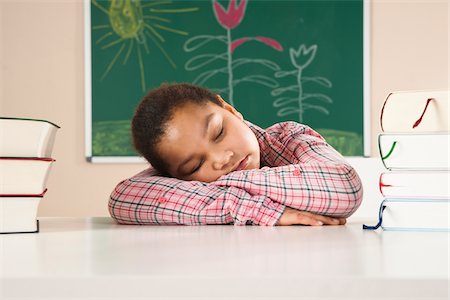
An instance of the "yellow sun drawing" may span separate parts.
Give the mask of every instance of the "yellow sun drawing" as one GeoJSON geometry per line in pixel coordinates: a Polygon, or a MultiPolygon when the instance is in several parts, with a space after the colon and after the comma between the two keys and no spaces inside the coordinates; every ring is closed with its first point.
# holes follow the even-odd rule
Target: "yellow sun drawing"
{"type": "Polygon", "coordinates": [[[173,68],[176,68],[176,65],[163,46],[165,40],[162,34],[164,32],[168,32],[180,35],[189,35],[186,31],[179,30],[163,24],[170,24],[171,20],[163,16],[168,14],[194,12],[198,10],[198,7],[186,8],[166,8],[166,5],[170,4],[174,1],[167,0],[153,1],[130,0],[119,0],[101,1],[110,5],[109,7],[103,6],[96,0],[92,0],[92,4],[108,16],[110,24],[96,25],[91,28],[94,30],[109,30],[96,41],[96,45],[108,39],[115,38],[113,41],[109,42],[101,47],[103,50],[118,45],[118,50],[102,75],[101,81],[107,76],[121,55],[124,53],[123,64],[126,64],[131,54],[136,51],[140,72],[142,90],[146,92],[144,64],[142,56],[142,52],[150,53],[148,42],[149,38],[162,53],[173,68]],[[126,52],[123,51],[127,48],[126,52]]]}

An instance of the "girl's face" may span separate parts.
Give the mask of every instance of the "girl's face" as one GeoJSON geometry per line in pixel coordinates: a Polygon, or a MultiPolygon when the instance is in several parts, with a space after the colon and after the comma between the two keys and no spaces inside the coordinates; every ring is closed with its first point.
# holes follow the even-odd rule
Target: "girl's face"
{"type": "Polygon", "coordinates": [[[176,110],[167,125],[165,133],[157,146],[157,150],[168,164],[168,171],[171,176],[185,180],[195,180],[205,182],[214,181],[220,177],[234,171],[260,168],[260,148],[255,135],[244,122],[241,114],[219,97],[222,103],[222,107],[211,102],[201,105],[189,102],[176,110]]]}

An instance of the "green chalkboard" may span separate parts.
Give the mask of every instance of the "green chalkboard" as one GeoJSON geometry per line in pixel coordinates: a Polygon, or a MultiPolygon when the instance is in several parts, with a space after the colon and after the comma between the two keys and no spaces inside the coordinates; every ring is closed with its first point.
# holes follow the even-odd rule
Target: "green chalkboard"
{"type": "Polygon", "coordinates": [[[86,3],[87,25],[87,87],[88,149],[86,154],[89,158],[102,157],[118,158],[136,156],[131,144],[130,123],[135,107],[147,91],[163,82],[192,82],[212,89],[233,105],[250,121],[262,127],[267,127],[277,122],[292,120],[307,124],[321,133],[331,145],[347,156],[364,156],[364,0],[303,1],[299,0],[281,1],[254,0],[220,1],[172,1],[116,0],[108,1],[92,0],[86,3]]]}

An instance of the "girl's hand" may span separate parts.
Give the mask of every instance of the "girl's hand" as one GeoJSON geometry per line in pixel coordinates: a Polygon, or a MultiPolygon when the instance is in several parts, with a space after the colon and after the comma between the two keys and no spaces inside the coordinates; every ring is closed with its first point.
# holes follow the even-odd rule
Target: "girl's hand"
{"type": "Polygon", "coordinates": [[[347,222],[345,218],[336,218],[328,217],[307,212],[301,211],[286,207],[286,208],[280,219],[278,221],[276,225],[282,225],[280,226],[291,225],[310,225],[314,226],[329,225],[343,225],[347,222]]]}

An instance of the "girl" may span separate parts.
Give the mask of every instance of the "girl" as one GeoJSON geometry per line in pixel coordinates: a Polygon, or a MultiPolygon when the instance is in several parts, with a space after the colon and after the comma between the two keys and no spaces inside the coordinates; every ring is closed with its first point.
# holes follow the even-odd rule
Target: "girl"
{"type": "Polygon", "coordinates": [[[152,166],[148,169],[119,183],[112,193],[109,202],[109,210],[112,217],[122,224],[183,224],[190,225],[211,224],[302,225],[345,224],[346,220],[360,205],[363,193],[361,181],[355,171],[336,150],[329,146],[319,134],[307,126],[293,122],[285,122],[274,125],[265,130],[244,120],[242,115],[220,97],[206,89],[188,84],[163,84],[146,95],[137,108],[132,121],[132,135],[135,148],[152,166]]]}

